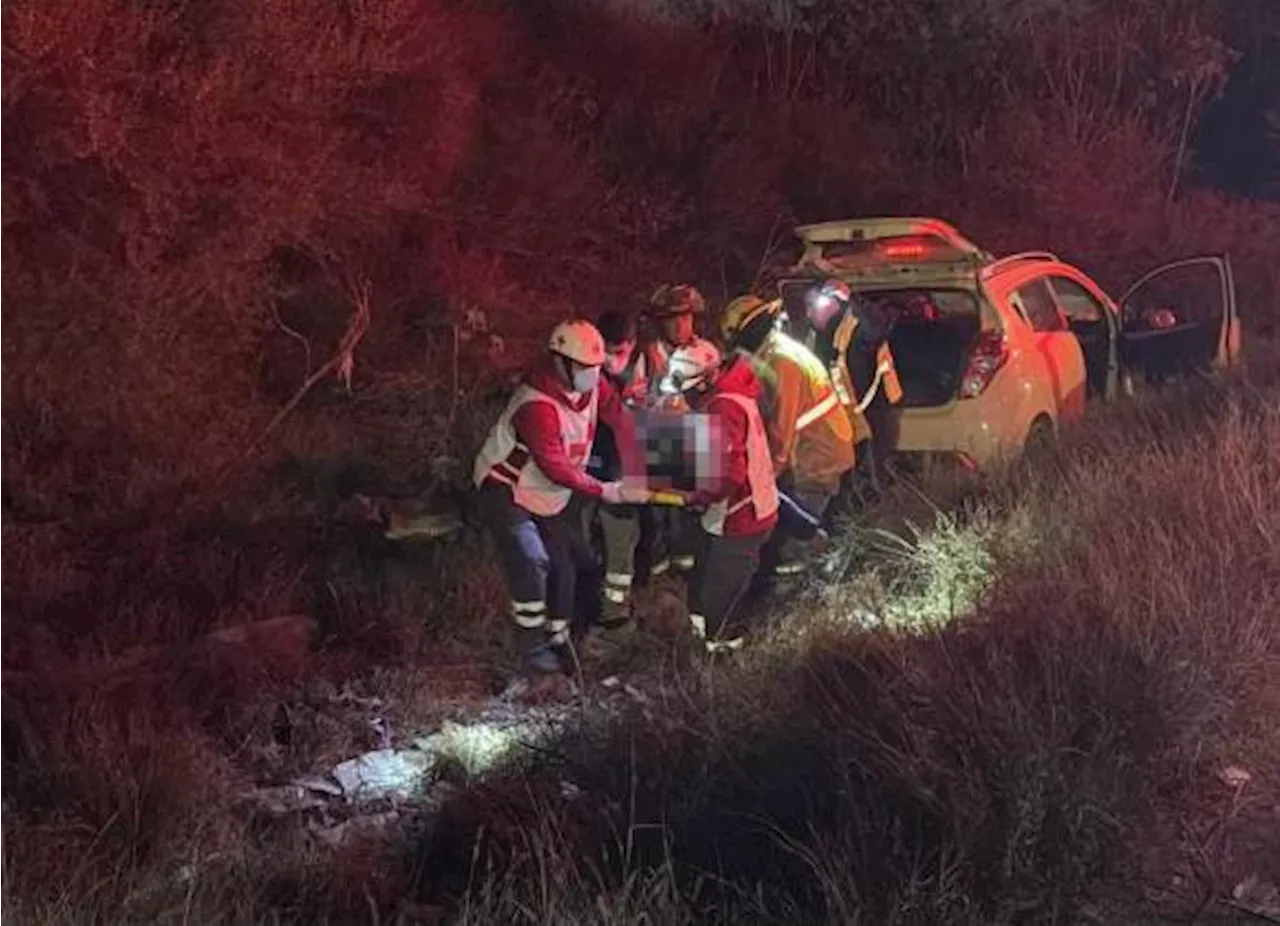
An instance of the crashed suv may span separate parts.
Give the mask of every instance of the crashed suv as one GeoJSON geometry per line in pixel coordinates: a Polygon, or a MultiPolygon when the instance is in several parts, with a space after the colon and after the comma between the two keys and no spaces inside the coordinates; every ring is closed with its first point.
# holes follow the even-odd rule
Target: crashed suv
{"type": "Polygon", "coordinates": [[[1048,252],[1029,252],[998,258],[972,243],[946,222],[930,218],[868,218],[804,225],[795,230],[805,247],[799,262],[779,281],[779,292],[791,324],[804,328],[804,294],[818,274],[844,279],[858,297],[876,304],[893,321],[889,340],[903,388],[900,453],[954,454],[966,467],[979,469],[1018,454],[1031,442],[1052,437],[1062,425],[1080,418],[1087,399],[1109,400],[1147,383],[1227,367],[1239,357],[1240,336],[1231,266],[1225,256],[1198,256],[1171,262],[1145,273],[1115,301],[1085,273],[1048,252]]]}

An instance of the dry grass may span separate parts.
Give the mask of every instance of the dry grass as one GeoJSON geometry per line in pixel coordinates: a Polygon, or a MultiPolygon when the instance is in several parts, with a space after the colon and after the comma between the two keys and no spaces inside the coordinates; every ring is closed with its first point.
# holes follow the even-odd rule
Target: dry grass
{"type": "Polygon", "coordinates": [[[167,587],[153,584],[185,561],[188,592],[239,580],[260,605],[303,606],[318,618],[325,637],[314,654],[286,641],[221,658],[202,656],[197,635],[224,620],[199,621],[167,639],[188,642],[132,672],[103,669],[120,661],[84,650],[35,672],[7,675],[0,696],[0,890],[12,922],[375,922],[447,908],[459,922],[751,922],[1004,923],[1073,921],[1091,908],[1120,923],[1144,910],[1134,889],[1117,909],[1111,886],[1144,884],[1180,851],[1177,821],[1199,822],[1205,784],[1222,761],[1265,769],[1276,755],[1274,661],[1280,512],[1270,488],[1280,479],[1280,404],[1270,383],[1190,388],[1099,412],[1052,453],[984,482],[947,485],[899,510],[916,528],[853,530],[858,555],[835,556],[835,578],[780,613],[770,642],[738,665],[707,671],[656,664],[648,704],[563,737],[532,771],[480,780],[425,830],[407,829],[402,844],[360,844],[336,854],[315,847],[298,826],[247,816],[236,795],[249,782],[299,774],[369,747],[359,723],[328,708],[339,686],[384,701],[383,711],[402,732],[435,724],[442,703],[482,699],[498,666],[495,578],[474,567],[485,547],[408,551],[314,521],[297,568],[317,575],[291,602],[272,573],[235,573],[208,532],[203,557],[178,546],[154,564],[130,609],[167,587]]]}

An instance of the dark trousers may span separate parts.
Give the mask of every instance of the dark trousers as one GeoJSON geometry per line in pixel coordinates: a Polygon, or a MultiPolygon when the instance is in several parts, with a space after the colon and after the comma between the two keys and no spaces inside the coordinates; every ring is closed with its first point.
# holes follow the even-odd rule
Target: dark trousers
{"type": "Polygon", "coordinates": [[[741,619],[738,605],[758,567],[760,551],[768,536],[767,532],[749,536],[730,537],[716,536],[703,530],[696,563],[689,584],[689,611],[694,633],[711,641],[726,641],[742,637],[749,629],[741,619]]]}
{"type": "Polygon", "coordinates": [[[888,401],[881,389],[868,406],[864,413],[872,433],[870,453],[859,457],[859,466],[874,489],[880,491],[890,476],[888,462],[897,449],[900,435],[900,409],[888,401]]]}
{"type": "Polygon", "coordinates": [[[586,536],[593,540],[595,524],[599,526],[601,546],[604,554],[603,573],[603,593],[601,622],[610,625],[629,618],[629,605],[636,568],[635,563],[642,530],[641,519],[642,510],[639,506],[593,503],[583,506],[586,517],[586,536]]]}
{"type": "Polygon", "coordinates": [[[479,491],[478,508],[492,532],[499,554],[512,607],[511,614],[518,626],[527,629],[541,625],[535,620],[539,613],[555,643],[566,642],[568,626],[580,612],[578,602],[590,608],[599,596],[596,561],[585,534],[579,501],[575,498],[563,512],[551,517],[534,516],[514,503],[510,489],[501,485],[487,484],[479,491]]]}
{"type": "Polygon", "coordinates": [[[694,511],[668,506],[655,505],[646,507],[643,527],[644,541],[644,558],[650,570],[660,563],[676,560],[677,568],[686,568],[687,560],[696,556],[701,529],[698,523],[699,515],[694,511]]]}
{"type": "MultiPolygon", "coordinates": [[[[761,552],[761,560],[765,574],[776,574],[798,564],[807,548],[806,541],[797,537],[788,527],[791,522],[780,519],[761,552]]],[[[838,486],[829,486],[814,484],[796,484],[785,476],[780,482],[780,490],[784,492],[796,503],[821,523],[829,504],[838,491],[838,486]]]]}

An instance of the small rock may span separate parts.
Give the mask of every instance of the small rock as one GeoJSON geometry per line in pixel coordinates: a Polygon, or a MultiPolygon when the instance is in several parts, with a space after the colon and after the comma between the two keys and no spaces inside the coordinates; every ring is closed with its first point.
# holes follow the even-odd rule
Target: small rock
{"type": "Polygon", "coordinates": [[[1224,785],[1238,789],[1242,788],[1252,780],[1252,775],[1246,770],[1238,766],[1227,766],[1220,770],[1218,774],[1218,778],[1224,785]]]}
{"type": "Polygon", "coordinates": [[[437,759],[434,755],[414,750],[404,751],[386,749],[369,752],[335,766],[331,773],[348,799],[370,800],[385,797],[409,797],[421,789],[423,781],[434,768],[437,759]]]}

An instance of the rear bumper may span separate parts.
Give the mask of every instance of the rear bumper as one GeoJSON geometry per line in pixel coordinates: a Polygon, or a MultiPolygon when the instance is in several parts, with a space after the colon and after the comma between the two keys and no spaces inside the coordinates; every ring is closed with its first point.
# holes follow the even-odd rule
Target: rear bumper
{"type": "Polygon", "coordinates": [[[901,430],[897,450],[902,453],[962,454],[976,468],[985,469],[1020,452],[1027,428],[1003,422],[997,423],[984,414],[983,403],[971,401],[956,401],[938,409],[904,409],[901,416],[901,430]]]}

